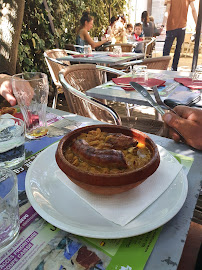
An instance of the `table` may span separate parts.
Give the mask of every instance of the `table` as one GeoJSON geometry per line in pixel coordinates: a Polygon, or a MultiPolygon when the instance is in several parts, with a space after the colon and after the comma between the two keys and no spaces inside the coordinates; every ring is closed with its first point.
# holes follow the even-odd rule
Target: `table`
{"type": "MultiPolygon", "coordinates": [[[[163,270],[177,269],[178,264],[180,259],[187,235],[192,217],[199,193],[201,187],[200,183],[202,179],[201,166],[202,151],[192,150],[189,146],[182,144],[176,144],[173,140],[162,137],[156,136],[157,135],[148,134],[155,142],[163,147],[168,150],[190,157],[195,159],[188,175],[188,194],[185,202],[183,206],[176,216],[163,226],[163,229],[151,254],[144,269],[145,270],[152,270],[150,269],[160,270],[165,269],[163,270]]],[[[85,121],[88,119],[89,123],[96,123],[97,121],[83,117],[79,116],[74,116],[74,119],[78,121],[85,121]]],[[[52,112],[56,113],[60,115],[64,115],[64,112],[55,110],[49,108],[48,110],[52,112]]],[[[71,119],[71,114],[65,115],[71,119]]]]}
{"type": "Polygon", "coordinates": [[[107,65],[111,66],[116,65],[123,64],[121,63],[127,62],[132,60],[136,60],[144,58],[144,54],[142,53],[123,53],[123,56],[119,57],[114,57],[112,53],[106,52],[93,52],[92,55],[94,56],[90,57],[77,57],[69,56],[58,58],[56,59],[59,60],[68,61],[72,62],[89,63],[95,63],[107,65]]]}
{"type": "MultiPolygon", "coordinates": [[[[194,159],[194,161],[188,175],[188,194],[185,202],[183,206],[176,216],[170,220],[167,224],[164,225],[159,237],[151,254],[144,269],[145,270],[152,270],[150,269],[160,270],[164,269],[165,270],[176,270],[178,265],[185,242],[193,213],[199,192],[200,188],[200,182],[202,177],[201,172],[201,164],[202,152],[192,149],[188,146],[183,144],[177,144],[171,140],[166,138],[161,137],[154,135],[149,135],[155,142],[168,150],[181,154],[194,159]]],[[[82,123],[87,125],[100,123],[99,122],[91,119],[54,109],[48,107],[47,111],[63,117],[68,120],[77,123],[82,123]]],[[[51,267],[51,264],[57,265],[61,265],[63,260],[57,262],[58,257],[57,256],[47,261],[44,259],[51,267]]],[[[30,264],[34,267],[33,265],[37,266],[39,262],[34,261],[34,265],[30,260],[30,264]]],[[[44,242],[48,242],[49,233],[46,234],[47,241],[43,238],[44,242]]],[[[63,129],[61,125],[59,120],[57,126],[63,129]]],[[[37,140],[35,140],[36,147],[40,142],[37,140]]],[[[40,253],[36,250],[32,258],[34,258],[35,253],[40,253]]],[[[51,232],[57,229],[55,228],[51,228],[51,232]]],[[[27,142],[28,145],[31,142],[27,142]]],[[[42,259],[43,257],[43,251],[42,253],[42,259]]],[[[49,250],[47,247],[47,252],[49,250]]]]}
{"type": "MultiPolygon", "coordinates": [[[[105,84],[104,84],[91,89],[86,91],[86,95],[96,98],[103,99],[131,104],[141,105],[146,106],[151,106],[148,101],[143,98],[142,95],[135,91],[126,91],[120,88],[111,86],[109,87],[105,87],[105,84]]],[[[163,80],[166,79],[172,79],[176,77],[182,77],[191,76],[191,72],[179,72],[175,71],[149,70],[148,68],[148,72],[150,75],[150,73],[154,74],[154,77],[158,78],[163,80]]],[[[197,103],[198,105],[202,106],[202,101],[201,101],[197,103]]],[[[154,97],[152,93],[151,92],[151,96],[154,97]]]]}

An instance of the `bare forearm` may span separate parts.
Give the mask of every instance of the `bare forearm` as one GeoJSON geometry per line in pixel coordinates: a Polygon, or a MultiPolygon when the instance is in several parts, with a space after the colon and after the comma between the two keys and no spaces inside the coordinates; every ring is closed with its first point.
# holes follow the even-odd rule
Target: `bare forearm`
{"type": "Polygon", "coordinates": [[[168,17],[169,17],[170,12],[170,8],[171,6],[169,2],[166,7],[166,9],[163,20],[162,25],[166,25],[168,17]]]}

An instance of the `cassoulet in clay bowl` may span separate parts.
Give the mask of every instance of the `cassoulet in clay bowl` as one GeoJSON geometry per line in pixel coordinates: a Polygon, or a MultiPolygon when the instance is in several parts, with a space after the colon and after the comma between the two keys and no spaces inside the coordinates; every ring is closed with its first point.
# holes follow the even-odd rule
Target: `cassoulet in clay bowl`
{"type": "Polygon", "coordinates": [[[134,129],[130,129],[126,127],[113,125],[94,125],[77,129],[64,136],[59,143],[56,153],[56,161],[60,169],[67,175],[69,179],[77,185],[86,190],[93,193],[108,195],[121,193],[136,187],[144,181],[157,170],[160,162],[160,157],[157,147],[153,141],[144,133],[134,129]]]}

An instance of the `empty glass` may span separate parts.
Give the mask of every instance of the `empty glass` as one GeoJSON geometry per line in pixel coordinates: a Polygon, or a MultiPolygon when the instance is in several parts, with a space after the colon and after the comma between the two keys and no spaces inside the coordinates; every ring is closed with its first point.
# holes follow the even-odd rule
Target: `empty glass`
{"type": "Polygon", "coordinates": [[[17,238],[18,237],[20,225],[19,220],[19,214],[18,195],[18,191],[17,176],[12,170],[4,168],[0,168],[0,253],[4,251],[12,245],[17,238]]]}
{"type": "Polygon", "coordinates": [[[200,80],[201,82],[202,80],[202,65],[200,65],[196,67],[195,71],[192,76],[192,80],[193,82],[196,81],[196,82],[200,80]]]}
{"type": "Polygon", "coordinates": [[[133,66],[132,75],[132,79],[133,77],[134,81],[141,84],[142,82],[142,84],[146,84],[148,80],[148,76],[147,67],[146,65],[136,65],[138,66],[133,66]]]}
{"type": "Polygon", "coordinates": [[[91,45],[84,45],[84,53],[85,55],[89,55],[92,54],[92,49],[91,45]]]}
{"type": "Polygon", "coordinates": [[[24,121],[18,118],[13,117],[8,114],[5,114],[0,117],[0,167],[7,167],[13,169],[14,169],[23,165],[25,160],[25,150],[24,146],[25,138],[25,126],[24,121]]]}
{"type": "Polygon", "coordinates": [[[122,54],[122,50],[121,46],[114,46],[113,50],[113,54],[118,55],[116,56],[121,56],[122,54]]]}
{"type": "Polygon", "coordinates": [[[23,115],[26,126],[26,138],[32,139],[40,137],[46,135],[48,131],[46,119],[46,112],[48,97],[49,87],[47,75],[43,73],[39,72],[26,72],[28,73],[23,73],[12,76],[12,85],[14,94],[20,107],[21,111],[23,115]]]}

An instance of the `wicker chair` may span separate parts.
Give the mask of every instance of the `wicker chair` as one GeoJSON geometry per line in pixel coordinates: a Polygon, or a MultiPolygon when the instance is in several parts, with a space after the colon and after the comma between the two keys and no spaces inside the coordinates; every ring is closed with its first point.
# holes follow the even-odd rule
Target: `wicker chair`
{"type": "MultiPolygon", "coordinates": [[[[92,118],[97,120],[115,124],[119,125],[122,123],[119,116],[111,107],[107,106],[101,102],[85,95],[85,91],[98,85],[102,84],[102,71],[106,71],[116,73],[123,76],[124,72],[115,70],[111,68],[108,68],[97,65],[89,64],[80,64],[67,67],[67,68],[59,73],[59,79],[63,87],[66,99],[68,106],[70,112],[83,116],[92,118]]],[[[163,126],[163,122],[150,119],[141,118],[123,117],[123,121],[125,125],[141,130],[145,132],[162,135],[163,126]]]]}
{"type": "Polygon", "coordinates": [[[52,79],[55,86],[55,91],[53,101],[52,108],[55,108],[56,107],[58,94],[62,92],[62,87],[59,81],[59,76],[58,78],[59,71],[63,69],[65,67],[70,65],[70,62],[68,61],[64,61],[62,62],[55,59],[57,58],[67,56],[68,54],[72,54],[76,53],[77,55],[77,52],[73,52],[68,50],[60,49],[52,49],[44,52],[44,54],[45,60],[49,69],[50,74],[52,79]]]}
{"type": "Polygon", "coordinates": [[[121,120],[117,113],[111,108],[100,101],[85,95],[85,91],[98,85],[102,83],[102,75],[101,68],[96,68],[96,65],[88,64],[79,64],[77,65],[69,66],[64,70],[59,73],[59,80],[63,87],[64,92],[68,106],[69,111],[76,114],[87,117],[97,120],[114,124],[121,125],[121,120]]]}
{"type": "Polygon", "coordinates": [[[145,59],[132,61],[123,63],[121,64],[126,70],[127,66],[129,69],[132,69],[132,66],[137,65],[146,65],[148,69],[154,69],[163,70],[167,70],[169,63],[171,59],[171,56],[164,56],[160,57],[146,58],[145,59]]]}
{"type": "Polygon", "coordinates": [[[132,44],[126,44],[128,43],[124,44],[126,43],[121,44],[117,44],[119,43],[111,45],[108,47],[110,52],[112,52],[114,48],[114,46],[121,46],[122,52],[132,52],[133,46],[132,44]]]}
{"type": "Polygon", "coordinates": [[[154,37],[150,38],[147,38],[147,41],[149,42],[145,43],[144,42],[145,47],[144,51],[145,53],[145,57],[143,58],[150,58],[152,57],[152,53],[155,46],[156,38],[154,37]]]}

